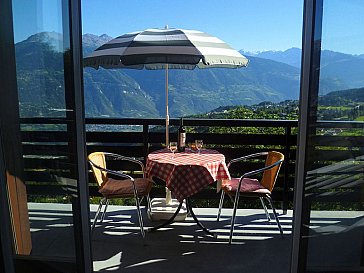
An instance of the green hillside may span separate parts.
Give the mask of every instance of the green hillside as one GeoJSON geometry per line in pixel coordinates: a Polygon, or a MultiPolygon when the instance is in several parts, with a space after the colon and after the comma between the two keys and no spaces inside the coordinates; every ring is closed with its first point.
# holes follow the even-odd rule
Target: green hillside
{"type": "MultiPolygon", "coordinates": [[[[20,108],[21,116],[25,117],[50,116],[54,117],[65,116],[65,97],[63,53],[60,51],[62,38],[59,34],[51,33],[40,33],[30,37],[24,41],[16,44],[16,59],[18,79],[20,108]]],[[[146,94],[135,81],[120,71],[96,70],[87,68],[84,72],[85,108],[87,117],[154,117],[159,116],[151,97],[146,94]]],[[[97,41],[101,41],[99,37],[97,41]]]]}
{"type": "Polygon", "coordinates": [[[98,117],[102,116],[115,117],[137,117],[141,118],[154,117],[158,117],[159,114],[151,97],[140,88],[139,84],[119,70],[104,70],[106,69],[95,70],[87,67],[84,71],[84,83],[86,112],[86,116],[91,117],[98,117]]]}
{"type": "Polygon", "coordinates": [[[355,89],[343,90],[331,92],[324,96],[320,97],[319,101],[320,105],[331,106],[333,105],[338,106],[347,106],[353,103],[364,103],[364,88],[357,88],[355,89]]]}
{"type": "MultiPolygon", "coordinates": [[[[269,60],[264,71],[264,61],[258,58],[250,59],[250,63],[247,68],[239,69],[206,69],[184,70],[172,70],[169,72],[170,110],[172,116],[181,116],[207,112],[220,106],[235,105],[250,105],[265,101],[279,102],[287,98],[297,98],[299,86],[298,75],[297,69],[278,63],[269,60]],[[266,69],[269,65],[273,69],[266,69]]],[[[132,70],[125,70],[124,73],[128,75],[140,84],[141,88],[147,92],[153,99],[162,116],[164,115],[165,96],[164,92],[165,88],[165,84],[164,71],[132,70]]]]}
{"type": "MultiPolygon", "coordinates": [[[[64,116],[65,112],[59,110],[65,108],[64,88],[63,67],[63,54],[55,49],[54,44],[48,42],[46,36],[41,33],[38,37],[32,36],[27,40],[16,44],[16,55],[17,75],[19,92],[20,110],[20,115],[24,117],[29,116],[49,116],[53,117],[60,116],[64,116]]],[[[55,40],[53,36],[53,41],[55,40]]]]}

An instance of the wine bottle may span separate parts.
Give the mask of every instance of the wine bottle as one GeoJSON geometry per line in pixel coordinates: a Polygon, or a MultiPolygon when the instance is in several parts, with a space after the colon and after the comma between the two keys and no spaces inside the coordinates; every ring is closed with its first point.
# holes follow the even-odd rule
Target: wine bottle
{"type": "Polygon", "coordinates": [[[185,151],[186,141],[186,131],[183,125],[183,118],[181,118],[180,121],[180,125],[178,129],[178,133],[177,146],[178,151],[181,152],[185,151]]]}

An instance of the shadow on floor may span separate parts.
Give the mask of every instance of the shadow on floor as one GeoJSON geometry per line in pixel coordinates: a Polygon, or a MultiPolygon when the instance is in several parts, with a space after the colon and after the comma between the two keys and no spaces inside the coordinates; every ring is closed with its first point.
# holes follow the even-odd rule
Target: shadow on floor
{"type": "MultiPolygon", "coordinates": [[[[289,272],[291,216],[281,216],[282,225],[287,235],[282,239],[274,221],[268,223],[262,210],[250,210],[244,211],[244,215],[238,215],[236,228],[232,245],[227,244],[229,232],[229,210],[224,210],[222,220],[216,223],[216,209],[196,209],[196,214],[206,227],[218,234],[217,239],[209,236],[199,229],[189,216],[185,221],[174,223],[166,229],[147,234],[145,245],[139,232],[135,210],[120,210],[114,208],[109,211],[103,224],[96,227],[92,239],[95,270],[99,272],[200,272],[289,272]]],[[[158,223],[148,221],[144,214],[145,224],[149,227],[158,223]]]]}

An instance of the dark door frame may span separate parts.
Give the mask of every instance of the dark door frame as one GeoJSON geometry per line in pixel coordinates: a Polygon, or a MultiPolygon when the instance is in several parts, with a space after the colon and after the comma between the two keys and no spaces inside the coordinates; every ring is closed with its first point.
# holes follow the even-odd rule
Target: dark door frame
{"type": "MultiPolygon", "coordinates": [[[[81,0],[63,0],[62,5],[68,22],[64,25],[69,25],[65,31],[68,35],[70,43],[70,47],[66,57],[67,75],[65,75],[69,90],[68,95],[72,97],[74,114],[72,116],[72,123],[73,139],[76,155],[74,158],[75,166],[75,176],[77,179],[77,190],[78,194],[73,203],[73,211],[79,212],[74,215],[74,221],[76,252],[76,262],[77,272],[88,273],[93,272],[91,248],[91,238],[89,220],[89,201],[87,167],[86,157],[85,126],[83,86],[81,15],[81,0]]],[[[0,109],[0,133],[6,132],[6,127],[1,121],[6,119],[6,110],[15,115],[15,110],[13,111],[11,106],[16,106],[14,109],[18,108],[17,94],[18,93],[16,76],[15,53],[12,8],[12,0],[0,0],[0,76],[2,103],[8,105],[5,111],[0,109]],[[10,103],[6,100],[9,98],[10,103]]],[[[4,140],[0,138],[0,219],[3,219],[6,224],[0,225],[0,272],[14,273],[14,265],[20,270],[25,267],[29,269],[36,265],[40,266],[48,262],[37,259],[35,260],[30,260],[25,256],[13,256],[12,246],[13,244],[10,222],[9,208],[7,198],[6,173],[6,164],[3,151],[4,140]]],[[[16,117],[19,118],[18,112],[16,117]]]]}
{"type": "MultiPolygon", "coordinates": [[[[311,156],[313,149],[313,145],[310,136],[316,135],[317,109],[319,85],[322,32],[322,25],[324,9],[324,0],[304,0],[304,17],[302,39],[302,56],[301,77],[299,126],[298,143],[296,167],[296,174],[294,198],[294,209],[292,242],[290,273],[313,272],[329,272],[333,269],[307,269],[308,236],[309,232],[308,227],[310,223],[310,214],[311,210],[309,197],[305,195],[305,189],[306,171],[310,170],[313,162],[311,156]]],[[[350,269],[335,268],[333,272],[358,272],[350,269]]],[[[364,245],[362,243],[361,264],[364,264],[364,245]]]]}
{"type": "MultiPolygon", "coordinates": [[[[3,121],[5,119],[4,114],[3,102],[0,102],[1,106],[0,113],[0,219],[2,219],[0,227],[0,272],[13,273],[14,271],[14,262],[12,257],[13,249],[13,243],[11,227],[11,221],[9,211],[9,205],[7,191],[7,180],[5,158],[3,146],[4,145],[3,138],[4,137],[3,133],[5,125],[3,121]]],[[[17,94],[17,88],[15,64],[15,52],[13,36],[12,4],[12,0],[2,0],[0,3],[0,80],[1,88],[0,94],[3,93],[17,94]]]]}
{"type": "Polygon", "coordinates": [[[73,212],[79,212],[79,214],[74,214],[76,250],[76,259],[78,272],[92,272],[93,268],[91,246],[90,222],[89,217],[90,213],[89,200],[88,171],[86,157],[87,153],[86,148],[85,118],[83,85],[82,44],[81,6],[81,0],[68,0],[69,16],[69,32],[70,48],[69,61],[71,62],[69,66],[69,75],[65,74],[68,80],[70,85],[73,89],[73,102],[74,116],[73,114],[74,125],[72,129],[75,146],[77,153],[75,160],[78,181],[77,185],[78,189],[78,197],[73,204],[77,208],[73,208],[73,212]]]}

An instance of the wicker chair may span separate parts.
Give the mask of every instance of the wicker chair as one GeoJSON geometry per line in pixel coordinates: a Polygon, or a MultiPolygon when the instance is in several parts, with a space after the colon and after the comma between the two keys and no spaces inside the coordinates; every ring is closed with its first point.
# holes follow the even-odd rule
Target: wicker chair
{"type": "Polygon", "coordinates": [[[231,165],[237,162],[264,156],[266,156],[265,167],[245,173],[240,177],[222,181],[222,188],[217,219],[219,221],[225,194],[227,194],[234,203],[233,212],[231,222],[229,244],[231,244],[236,216],[236,212],[240,196],[256,198],[259,198],[266,214],[268,221],[270,221],[270,217],[267,208],[265,204],[264,199],[268,201],[273,211],[274,217],[277,223],[281,236],[283,236],[283,231],[280,224],[275,208],[274,208],[271,196],[281,165],[284,160],[284,156],[281,152],[271,151],[269,152],[265,152],[253,154],[239,158],[233,159],[228,163],[227,167],[230,168],[231,165]],[[262,178],[261,181],[251,178],[258,174],[262,174],[262,178]]]}

